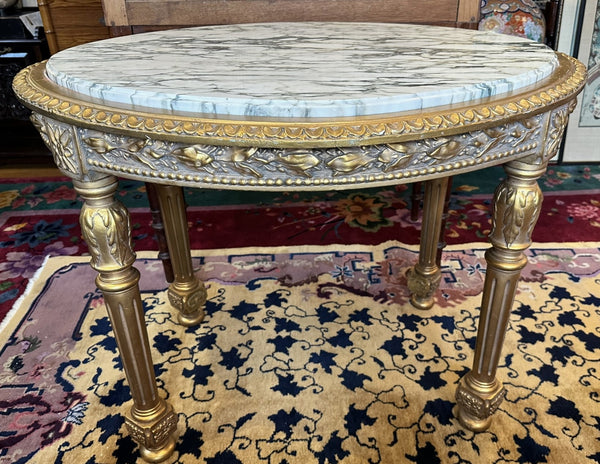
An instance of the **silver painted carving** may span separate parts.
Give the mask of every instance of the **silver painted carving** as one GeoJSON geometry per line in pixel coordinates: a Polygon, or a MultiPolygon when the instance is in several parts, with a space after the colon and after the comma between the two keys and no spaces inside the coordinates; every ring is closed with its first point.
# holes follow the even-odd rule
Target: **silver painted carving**
{"type": "Polygon", "coordinates": [[[553,111],[550,115],[550,124],[547,136],[546,153],[545,159],[548,160],[554,157],[557,152],[563,137],[564,131],[567,125],[570,113],[573,111],[577,103],[577,100],[572,100],[567,104],[553,111]]]}
{"type": "Polygon", "coordinates": [[[90,169],[98,168],[102,171],[125,172],[143,177],[157,177],[184,180],[199,180],[220,183],[242,181],[251,184],[259,180],[269,180],[289,184],[297,180],[307,185],[326,179],[338,179],[348,183],[357,182],[356,177],[361,175],[364,180],[389,180],[421,175],[437,171],[452,170],[458,166],[477,163],[518,154],[522,156],[534,151],[541,143],[541,124],[543,116],[538,115],[525,120],[459,135],[391,144],[351,147],[339,147],[315,149],[284,149],[203,145],[190,145],[158,140],[134,138],[116,134],[110,134],[83,128],[77,128],[83,157],[91,165],[90,169]]]}
{"type": "Polygon", "coordinates": [[[74,135],[74,128],[67,124],[60,123],[49,118],[40,115],[36,113],[32,113],[31,120],[35,128],[37,129],[46,145],[52,153],[55,163],[59,169],[69,175],[79,176],[80,172],[80,168],[79,161],[76,155],[74,135]]]}
{"type": "Polygon", "coordinates": [[[497,159],[527,158],[528,163],[539,164],[553,156],[558,148],[572,105],[568,103],[549,114],[542,114],[527,119],[463,134],[400,143],[350,147],[280,149],[251,147],[233,147],[197,144],[193,145],[147,138],[136,138],[73,126],[38,114],[31,117],[53,154],[57,165],[66,175],[84,180],[92,180],[98,175],[94,172],[123,173],[146,179],[168,179],[190,184],[235,185],[289,185],[362,184],[372,182],[396,182],[401,179],[409,179],[440,171],[449,171],[497,159]]]}

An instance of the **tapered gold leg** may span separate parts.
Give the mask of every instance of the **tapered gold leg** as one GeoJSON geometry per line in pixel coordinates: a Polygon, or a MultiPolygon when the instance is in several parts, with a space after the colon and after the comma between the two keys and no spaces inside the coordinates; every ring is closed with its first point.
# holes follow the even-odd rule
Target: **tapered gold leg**
{"type": "Polygon", "coordinates": [[[91,256],[91,265],[99,274],[95,282],[103,294],[133,399],[133,405],[126,417],[126,425],[134,440],[140,444],[142,457],[149,462],[159,462],[168,458],[174,450],[175,440],[173,435],[176,429],[177,417],[170,405],[159,397],[155,377],[141,299],[138,285],[139,273],[133,266],[135,256],[131,246],[129,216],[125,207],[113,198],[118,183],[114,177],[106,177],[96,182],[74,182],[75,188],[85,201],[80,218],[83,235],[88,245],[91,256]]]}
{"type": "Polygon", "coordinates": [[[171,255],[171,259],[174,275],[174,280],[170,285],[168,293],[170,302],[179,312],[179,321],[186,326],[191,326],[201,322],[204,317],[203,305],[206,301],[207,294],[203,283],[198,280],[193,271],[190,249],[189,235],[182,188],[180,187],[164,185],[156,185],[157,188],[168,247],[171,255]]]}
{"type": "Polygon", "coordinates": [[[481,431],[487,429],[491,422],[491,416],[503,400],[505,392],[501,382],[496,379],[496,372],[520,273],[528,261],[523,252],[531,243],[531,234],[540,212],[543,197],[536,180],[545,172],[545,165],[531,164],[520,161],[512,161],[505,166],[507,179],[496,189],[493,216],[493,227],[490,236],[492,247],[486,254],[487,267],[474,360],[472,369],[459,383],[456,394],[458,406],[458,418],[465,427],[474,431],[481,431]]]}
{"type": "Polygon", "coordinates": [[[174,280],[173,272],[168,247],[164,230],[163,220],[155,184],[146,183],[146,192],[152,218],[152,223],[151,225],[155,233],[155,240],[158,246],[158,257],[162,262],[166,281],[170,283],[174,280]]]}
{"type": "Polygon", "coordinates": [[[417,264],[408,272],[408,286],[411,293],[411,302],[417,309],[429,309],[433,304],[433,295],[438,288],[441,277],[441,271],[438,260],[438,240],[440,236],[448,181],[448,177],[426,181],[425,190],[419,257],[417,264]]]}

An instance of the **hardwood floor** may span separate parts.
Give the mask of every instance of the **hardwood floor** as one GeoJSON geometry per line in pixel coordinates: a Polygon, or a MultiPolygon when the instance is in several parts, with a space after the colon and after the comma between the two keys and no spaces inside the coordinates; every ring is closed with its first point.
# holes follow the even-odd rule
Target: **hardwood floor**
{"type": "Polygon", "coordinates": [[[36,178],[48,178],[65,177],[57,168],[37,167],[33,167],[10,168],[0,167],[0,179],[13,179],[36,178]]]}

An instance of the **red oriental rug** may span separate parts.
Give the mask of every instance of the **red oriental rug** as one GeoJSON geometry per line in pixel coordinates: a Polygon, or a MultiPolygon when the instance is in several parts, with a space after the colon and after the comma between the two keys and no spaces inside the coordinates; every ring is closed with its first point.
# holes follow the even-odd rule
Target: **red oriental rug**
{"type": "MultiPolygon", "coordinates": [[[[192,247],[197,250],[254,246],[281,246],[347,244],[375,245],[392,239],[405,244],[417,244],[419,239],[420,222],[410,220],[410,186],[402,186],[351,191],[265,193],[227,191],[185,190],[192,247]]],[[[78,222],[80,203],[67,178],[0,180],[0,320],[8,312],[46,256],[75,255],[86,253],[78,222]]],[[[533,237],[538,242],[572,241],[597,241],[600,237],[600,166],[555,166],[539,181],[545,196],[542,213],[533,237]]],[[[447,244],[458,244],[485,240],[490,228],[490,205],[494,189],[505,173],[500,167],[454,177],[446,234],[447,244]]],[[[133,236],[136,251],[156,249],[143,183],[122,180],[118,195],[132,213],[133,236]]]]}

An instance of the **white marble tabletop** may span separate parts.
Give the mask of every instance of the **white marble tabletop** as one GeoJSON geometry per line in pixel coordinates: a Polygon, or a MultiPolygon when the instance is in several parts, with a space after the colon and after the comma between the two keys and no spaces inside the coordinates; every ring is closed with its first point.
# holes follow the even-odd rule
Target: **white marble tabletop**
{"type": "Polygon", "coordinates": [[[87,44],[62,51],[49,58],[46,69],[47,77],[60,86],[101,100],[105,103],[123,103],[160,110],[198,113],[211,116],[250,116],[284,118],[367,116],[430,108],[441,105],[466,102],[483,97],[503,94],[537,82],[551,74],[558,64],[555,53],[544,45],[508,35],[459,29],[400,24],[350,23],[270,23],[206,27],[164,31],[116,38],[87,44]]]}

